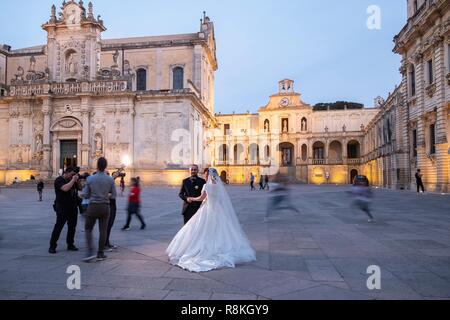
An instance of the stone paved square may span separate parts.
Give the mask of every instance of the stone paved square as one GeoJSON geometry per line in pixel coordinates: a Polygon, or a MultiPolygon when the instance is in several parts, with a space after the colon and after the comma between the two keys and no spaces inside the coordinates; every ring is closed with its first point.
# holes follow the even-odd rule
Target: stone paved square
{"type": "Polygon", "coordinates": [[[190,273],[168,264],[165,250],[173,237],[182,226],[181,204],[177,196],[178,189],[159,187],[145,189],[143,193],[143,210],[148,226],[147,230],[140,232],[138,222],[134,221],[131,232],[120,232],[125,220],[125,198],[118,198],[118,216],[112,235],[113,242],[120,247],[117,251],[109,254],[109,259],[101,263],[87,264],[81,263],[85,250],[83,219],[78,220],[77,244],[82,250],[76,254],[65,251],[65,229],[62,234],[57,255],[51,256],[47,253],[50,234],[56,217],[50,206],[55,196],[48,186],[42,203],[38,202],[36,191],[29,189],[1,189],[0,201],[0,299],[132,299],[161,300],[252,300],[364,299],[450,299],[450,196],[437,194],[418,195],[410,192],[375,190],[374,209],[375,223],[369,224],[365,215],[351,207],[352,200],[347,194],[348,187],[295,185],[291,187],[292,203],[301,211],[299,215],[288,211],[272,212],[268,222],[263,222],[268,200],[272,194],[265,192],[250,192],[245,186],[230,186],[228,189],[240,220],[257,254],[258,260],[252,264],[200,274],[190,273]],[[72,265],[80,265],[82,290],[68,290],[66,268],[72,265]],[[367,285],[367,268],[372,265],[381,267],[381,290],[368,290],[367,285]]]}

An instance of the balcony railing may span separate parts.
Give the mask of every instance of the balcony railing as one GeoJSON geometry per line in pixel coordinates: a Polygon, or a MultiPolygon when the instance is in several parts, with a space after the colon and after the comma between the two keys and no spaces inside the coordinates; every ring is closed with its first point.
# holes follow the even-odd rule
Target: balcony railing
{"type": "Polygon", "coordinates": [[[342,165],[343,163],[343,159],[334,159],[330,158],[332,159],[328,159],[328,164],[331,165],[342,165]]]}
{"type": "Polygon", "coordinates": [[[347,160],[348,164],[357,165],[361,164],[361,160],[360,158],[357,158],[353,159],[349,159],[347,160]]]}
{"type": "Polygon", "coordinates": [[[315,165],[324,165],[326,162],[326,160],[324,159],[312,159],[312,164],[315,165]]]}
{"type": "Polygon", "coordinates": [[[127,91],[127,81],[117,80],[119,81],[105,81],[85,82],[63,83],[32,84],[26,85],[11,85],[9,91],[9,96],[16,97],[22,97],[46,94],[65,95],[72,95],[82,93],[114,93],[127,91]]]}

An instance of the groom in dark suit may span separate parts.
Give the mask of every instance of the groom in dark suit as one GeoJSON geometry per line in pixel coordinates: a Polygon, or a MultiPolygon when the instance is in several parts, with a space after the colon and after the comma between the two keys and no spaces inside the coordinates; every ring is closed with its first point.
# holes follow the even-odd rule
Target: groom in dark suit
{"type": "Polygon", "coordinates": [[[184,180],[180,191],[179,196],[184,202],[183,209],[182,213],[184,217],[184,223],[187,224],[190,220],[197,212],[200,208],[202,203],[198,202],[192,202],[188,201],[188,198],[196,198],[200,196],[203,188],[206,183],[206,181],[198,176],[199,171],[199,167],[197,165],[193,165],[190,169],[191,177],[184,180]]]}

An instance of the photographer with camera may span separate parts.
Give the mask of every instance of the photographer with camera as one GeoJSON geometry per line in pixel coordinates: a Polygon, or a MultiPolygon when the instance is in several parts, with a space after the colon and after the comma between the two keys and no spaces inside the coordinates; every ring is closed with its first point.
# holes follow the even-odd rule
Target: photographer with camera
{"type": "Polygon", "coordinates": [[[49,252],[51,254],[56,254],[57,243],[61,233],[66,223],[68,224],[67,238],[67,251],[78,251],[78,249],[75,245],[75,237],[78,215],[78,203],[79,205],[78,191],[82,189],[79,184],[79,169],[70,167],[64,171],[63,175],[56,179],[54,185],[56,197],[54,208],[57,217],[55,225],[51,236],[49,252]]]}

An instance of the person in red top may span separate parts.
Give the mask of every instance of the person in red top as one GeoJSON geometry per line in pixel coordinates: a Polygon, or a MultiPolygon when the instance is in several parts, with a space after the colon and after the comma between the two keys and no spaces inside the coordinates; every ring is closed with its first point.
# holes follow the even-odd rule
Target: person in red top
{"type": "Polygon", "coordinates": [[[132,178],[131,181],[131,187],[128,204],[128,216],[126,225],[124,226],[122,230],[125,231],[129,231],[130,229],[130,224],[132,219],[132,215],[137,215],[137,216],[141,223],[141,230],[144,230],[146,227],[143,217],[140,213],[140,209],[141,205],[140,196],[141,191],[140,187],[139,182],[136,178],[132,178]]]}

